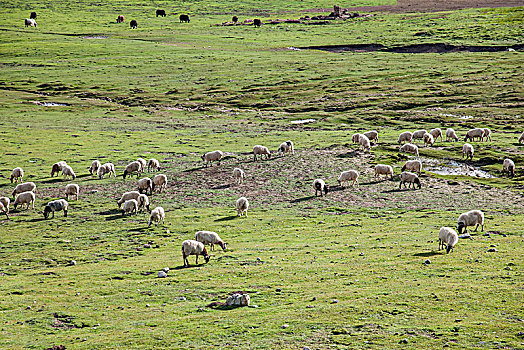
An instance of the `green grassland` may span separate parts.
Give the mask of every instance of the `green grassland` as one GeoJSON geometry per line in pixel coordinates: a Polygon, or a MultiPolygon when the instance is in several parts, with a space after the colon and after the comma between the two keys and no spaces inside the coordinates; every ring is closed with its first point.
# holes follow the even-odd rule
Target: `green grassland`
{"type": "MultiPolygon", "coordinates": [[[[10,196],[13,186],[9,181],[10,170],[21,165],[26,173],[24,180],[38,184],[35,210],[13,210],[8,220],[0,216],[0,349],[41,349],[61,344],[70,349],[128,348],[333,349],[524,348],[523,237],[524,146],[517,143],[524,128],[522,51],[405,54],[384,52],[340,53],[291,48],[326,45],[374,43],[392,47],[422,43],[444,43],[456,45],[513,45],[524,43],[524,8],[475,9],[451,12],[398,14],[382,13],[324,25],[288,24],[253,26],[215,26],[238,14],[239,18],[298,18],[333,5],[325,1],[246,1],[140,2],[111,0],[101,3],[82,1],[5,1],[0,11],[0,196],[10,196]],[[422,158],[461,162],[462,138],[470,127],[491,127],[493,142],[473,142],[476,152],[472,165],[496,177],[443,176],[423,171],[421,191],[398,190],[398,179],[374,181],[373,168],[378,162],[392,165],[397,175],[408,156],[399,154],[396,140],[400,131],[454,127],[461,142],[437,142],[434,147],[420,149],[422,158]],[[121,179],[124,165],[138,157],[159,159],[170,181],[166,192],[150,196],[152,205],[166,208],[166,224],[147,229],[148,213],[122,217],[115,202],[124,191],[136,189],[136,178],[121,179]],[[450,255],[438,250],[438,231],[441,226],[455,227],[458,214],[476,207],[486,212],[486,234],[472,231],[472,239],[461,239],[450,255]],[[228,243],[227,251],[214,250],[210,263],[182,269],[181,242],[203,229],[218,232],[228,243]],[[73,181],[81,186],[80,200],[70,202],[69,216],[43,220],[42,209],[49,199],[64,197],[63,188],[73,181]],[[254,144],[267,145],[275,154],[279,144],[288,139],[294,140],[297,154],[254,163],[250,153],[254,144]],[[227,309],[205,307],[212,302],[223,302],[232,291],[247,291],[256,307],[227,309]],[[381,138],[368,155],[351,143],[352,133],[377,128],[381,138]],[[95,179],[86,171],[93,159],[116,164],[118,178],[95,179]],[[49,177],[52,163],[65,159],[79,175],[75,181],[49,177]],[[342,188],[336,185],[341,170],[359,169],[360,188],[342,188]],[[217,148],[229,153],[220,166],[203,167],[199,155],[217,148]],[[252,205],[247,218],[235,217],[234,201],[245,194],[252,205]],[[311,182],[321,176],[333,189],[326,197],[315,198],[311,182]],[[515,178],[501,177],[502,160],[509,155],[518,166],[515,178]],[[239,165],[248,174],[244,184],[235,185],[230,172],[239,165]],[[38,12],[38,28],[25,28],[22,21],[34,10],[38,12]],[[180,12],[192,15],[190,24],[178,23],[180,12]],[[163,267],[171,268],[166,279],[156,278],[163,267]],[[165,8],[167,18],[154,17],[156,8],[165,8]],[[117,14],[126,15],[126,24],[115,24],[117,14]],[[129,19],[138,20],[138,30],[129,30],[129,19]],[[314,123],[296,125],[290,122],[312,118],[314,123]]],[[[389,4],[393,2],[373,0],[354,2],[352,6],[389,4]]]]}

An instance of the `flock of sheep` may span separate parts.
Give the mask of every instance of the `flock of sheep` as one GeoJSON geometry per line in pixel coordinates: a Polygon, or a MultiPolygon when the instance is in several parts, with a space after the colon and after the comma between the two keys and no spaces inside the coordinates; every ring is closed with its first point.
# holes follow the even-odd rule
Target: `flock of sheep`
{"type": "MultiPolygon", "coordinates": [[[[148,226],[165,222],[165,210],[159,206],[151,210],[148,195],[152,195],[155,190],[159,192],[166,190],[168,180],[166,174],[156,174],[152,179],[148,177],[139,179],[137,183],[138,191],[131,191],[123,193],[117,204],[122,214],[135,214],[146,209],[150,214],[148,226]]],[[[209,244],[213,248],[215,243],[225,249],[226,245],[216,233],[208,231],[198,231],[194,240],[185,240],[182,245],[183,265],[188,265],[187,257],[191,255],[202,256],[208,261],[209,255],[204,245],[209,244]]],[[[17,184],[12,193],[14,210],[19,206],[34,209],[36,186],[33,182],[23,182],[24,171],[20,166],[12,170],[10,181],[17,184]]],[[[429,132],[422,130],[401,133],[398,138],[398,143],[403,144],[398,151],[411,153],[419,157],[418,146],[412,143],[415,139],[422,139],[425,145],[432,146],[439,136],[443,142],[441,129],[435,128],[429,132]]],[[[61,210],[67,216],[70,197],[78,200],[80,189],[79,184],[68,184],[65,188],[66,199],[52,200],[45,205],[43,213],[45,219],[61,210]]],[[[409,186],[421,188],[420,176],[422,169],[422,162],[418,159],[406,161],[402,168],[399,188],[409,186]]],[[[122,178],[136,174],[138,179],[143,172],[161,171],[160,162],[153,158],[147,162],[142,157],[126,165],[122,178]]],[[[484,229],[484,214],[478,210],[473,210],[460,216],[457,223],[459,234],[469,226],[476,225],[475,232],[479,225],[484,229]]],[[[442,227],[439,233],[439,250],[443,245],[450,253],[458,240],[458,232],[448,227],[442,227]]],[[[95,175],[102,179],[107,175],[116,177],[115,167],[113,163],[105,163],[95,160],[88,169],[91,175],[95,175]]],[[[374,130],[363,133],[357,133],[352,136],[352,141],[359,144],[359,147],[370,152],[372,141],[378,142],[378,132],[374,130]]],[[[62,172],[64,178],[77,179],[74,170],[64,160],[51,165],[51,177],[62,172]]],[[[339,186],[350,183],[358,187],[359,172],[353,169],[342,172],[338,178],[339,186]]],[[[467,131],[464,141],[472,141],[477,137],[481,142],[484,138],[491,140],[491,130],[482,128],[477,128],[467,131]]],[[[214,162],[220,163],[225,153],[217,149],[201,156],[206,167],[214,162]]],[[[271,152],[267,147],[256,144],[253,148],[254,161],[271,158],[271,152]]],[[[383,175],[394,177],[393,168],[389,165],[377,164],[374,169],[375,180],[383,175]]],[[[328,195],[329,187],[323,179],[314,179],[313,184],[316,196],[328,195]]],[[[245,197],[240,197],[236,202],[237,216],[247,216],[250,201],[245,197]]],[[[277,153],[282,156],[295,153],[293,141],[287,140],[280,145],[277,153]]],[[[0,212],[8,216],[12,199],[6,197],[0,197],[0,212]]],[[[514,176],[515,166],[513,161],[507,158],[503,161],[503,171],[514,176]]],[[[245,179],[245,172],[240,168],[233,168],[233,178],[240,185],[245,179]]],[[[463,157],[472,159],[474,150],[471,144],[465,143],[463,147],[463,157]]],[[[458,137],[452,128],[446,130],[446,140],[458,141],[458,137]]],[[[519,138],[519,143],[524,143],[524,131],[519,138]]]]}

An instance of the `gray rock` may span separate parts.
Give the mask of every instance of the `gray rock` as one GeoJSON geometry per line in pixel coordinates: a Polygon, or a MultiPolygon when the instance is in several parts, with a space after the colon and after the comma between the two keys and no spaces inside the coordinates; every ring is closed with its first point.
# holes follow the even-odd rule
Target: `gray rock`
{"type": "Polygon", "coordinates": [[[168,271],[169,273],[169,267],[166,267],[161,270],[167,273],[168,271]]]}
{"type": "Polygon", "coordinates": [[[304,349],[302,350],[312,350],[308,347],[306,346],[302,348],[304,349]]]}
{"type": "Polygon", "coordinates": [[[471,235],[467,233],[466,234],[462,234],[457,237],[460,239],[467,239],[471,238],[471,235]]]}
{"type": "Polygon", "coordinates": [[[144,244],[144,248],[151,248],[151,245],[149,244],[144,244]]]}
{"type": "Polygon", "coordinates": [[[77,264],[76,260],[71,260],[69,264],[71,266],[73,266],[77,264]]]}
{"type": "Polygon", "coordinates": [[[167,277],[167,273],[164,271],[159,271],[158,274],[158,278],[163,278],[167,277]]]}
{"type": "Polygon", "coordinates": [[[424,264],[429,265],[427,264],[431,264],[431,260],[430,259],[426,259],[424,263],[424,264]]]}
{"type": "Polygon", "coordinates": [[[184,301],[186,300],[186,297],[179,297],[179,300],[184,301]]]}
{"type": "Polygon", "coordinates": [[[402,339],[399,343],[402,344],[408,344],[408,342],[407,338],[402,339]]]}
{"type": "Polygon", "coordinates": [[[288,324],[284,324],[280,327],[283,329],[289,328],[289,325],[288,324]]]}
{"type": "Polygon", "coordinates": [[[364,253],[362,252],[358,255],[360,256],[364,256],[364,253]]]}
{"type": "Polygon", "coordinates": [[[491,248],[486,251],[488,252],[495,252],[499,251],[495,248],[491,248]]]}
{"type": "Polygon", "coordinates": [[[331,303],[333,304],[338,303],[339,303],[339,300],[337,299],[333,299],[331,303]]]}
{"type": "Polygon", "coordinates": [[[250,298],[248,294],[242,294],[236,293],[229,296],[226,301],[226,306],[234,306],[238,307],[249,306],[250,302],[250,298]]]}
{"type": "Polygon", "coordinates": [[[92,190],[88,193],[95,194],[93,193],[97,193],[100,191],[98,190],[92,190]]]}

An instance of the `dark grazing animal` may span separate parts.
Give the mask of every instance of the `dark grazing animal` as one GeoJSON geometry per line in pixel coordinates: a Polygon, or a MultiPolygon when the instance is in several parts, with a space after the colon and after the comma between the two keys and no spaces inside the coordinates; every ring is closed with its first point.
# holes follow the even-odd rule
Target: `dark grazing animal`
{"type": "Polygon", "coordinates": [[[262,22],[261,21],[260,19],[254,19],[254,27],[261,27],[262,22]]]}
{"type": "Polygon", "coordinates": [[[232,22],[236,24],[238,21],[238,17],[237,16],[233,16],[232,18],[232,22]]]}
{"type": "Polygon", "coordinates": [[[131,19],[130,24],[131,29],[136,29],[138,25],[136,20],[132,20],[131,19]]]}
{"type": "Polygon", "coordinates": [[[179,17],[180,23],[188,23],[190,22],[190,18],[189,15],[185,14],[181,14],[179,17]]]}
{"type": "Polygon", "coordinates": [[[31,12],[30,17],[30,19],[36,19],[37,17],[37,13],[35,12],[31,12]]]}
{"type": "Polygon", "coordinates": [[[160,16],[162,17],[166,17],[166,13],[165,10],[163,10],[157,9],[156,12],[156,17],[160,16]]]}
{"type": "Polygon", "coordinates": [[[119,15],[117,18],[116,22],[119,23],[123,23],[125,21],[125,17],[123,15],[119,15]]]}

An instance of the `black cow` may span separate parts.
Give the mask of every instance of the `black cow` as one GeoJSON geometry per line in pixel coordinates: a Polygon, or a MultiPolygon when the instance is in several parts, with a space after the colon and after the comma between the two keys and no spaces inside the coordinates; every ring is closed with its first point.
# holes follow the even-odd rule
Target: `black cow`
{"type": "Polygon", "coordinates": [[[182,13],[179,17],[180,23],[189,23],[190,21],[189,15],[183,14],[182,13]]]}
{"type": "Polygon", "coordinates": [[[254,27],[261,27],[262,22],[261,21],[260,19],[254,19],[254,27]]]}
{"type": "Polygon", "coordinates": [[[136,20],[132,20],[131,19],[130,24],[131,29],[136,29],[138,25],[136,20]]]}
{"type": "Polygon", "coordinates": [[[233,16],[232,18],[232,22],[236,24],[238,21],[238,17],[237,16],[233,16]]]}
{"type": "Polygon", "coordinates": [[[165,10],[161,10],[157,9],[156,12],[156,17],[160,16],[162,17],[166,17],[166,13],[165,10]]]}
{"type": "Polygon", "coordinates": [[[36,19],[37,17],[37,13],[35,12],[31,12],[30,17],[30,19],[36,19]]]}

